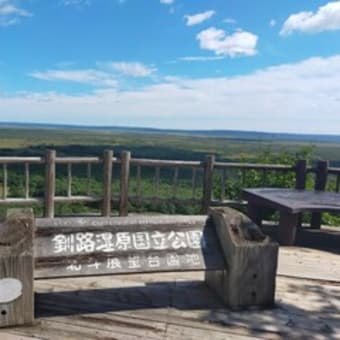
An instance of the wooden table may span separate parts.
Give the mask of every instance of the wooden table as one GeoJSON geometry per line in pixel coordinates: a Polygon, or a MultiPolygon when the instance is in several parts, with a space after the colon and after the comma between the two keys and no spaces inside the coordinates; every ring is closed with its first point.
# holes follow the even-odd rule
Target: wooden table
{"type": "Polygon", "coordinates": [[[285,245],[294,245],[299,214],[303,212],[340,212],[340,193],[327,192],[323,191],[315,191],[299,190],[276,188],[258,188],[256,189],[247,189],[243,190],[243,198],[248,201],[248,215],[256,224],[261,225],[264,208],[271,208],[279,211],[280,215],[278,235],[280,244],[285,245]]]}

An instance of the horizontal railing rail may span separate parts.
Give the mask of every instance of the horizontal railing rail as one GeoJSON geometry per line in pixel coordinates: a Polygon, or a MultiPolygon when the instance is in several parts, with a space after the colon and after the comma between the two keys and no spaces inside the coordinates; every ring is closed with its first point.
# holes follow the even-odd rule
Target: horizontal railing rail
{"type": "Polygon", "coordinates": [[[294,175],[296,189],[305,189],[307,176],[312,173],[315,177],[315,190],[326,190],[328,176],[335,176],[334,185],[334,191],[340,192],[340,168],[328,167],[328,162],[320,161],[314,166],[308,166],[306,160],[299,160],[293,165],[226,162],[216,161],[214,156],[206,156],[204,161],[163,160],[159,159],[132,158],[131,153],[126,151],[121,153],[120,157],[114,157],[112,150],[106,150],[101,157],[57,157],[55,150],[47,150],[45,157],[0,157],[0,186],[0,205],[42,204],[44,208],[44,216],[53,218],[55,214],[55,203],[100,203],[102,216],[111,216],[113,204],[117,204],[120,216],[128,215],[129,204],[136,204],[143,202],[189,204],[200,205],[202,213],[206,213],[209,206],[224,205],[245,205],[247,202],[229,197],[228,187],[231,179],[231,173],[236,171],[243,189],[247,184],[247,177],[256,172],[258,181],[261,186],[268,185],[268,173],[285,174],[290,173],[294,175]],[[8,168],[14,166],[23,167],[23,195],[19,197],[12,195],[9,191],[9,179],[10,173],[8,168]],[[32,166],[41,168],[43,172],[44,182],[41,186],[38,197],[32,196],[30,188],[32,166]],[[84,167],[86,187],[86,192],[74,194],[74,167],[84,167]],[[101,173],[101,192],[92,192],[91,185],[93,178],[94,166],[98,178],[98,166],[101,173]],[[60,166],[63,170],[61,175],[66,176],[66,183],[65,194],[60,195],[56,188],[56,183],[60,175],[60,166]],[[151,188],[151,193],[145,192],[143,185],[146,180],[151,188]],[[218,197],[214,197],[214,188],[219,187],[218,197]],[[185,183],[186,196],[183,195],[183,187],[185,183]]]}

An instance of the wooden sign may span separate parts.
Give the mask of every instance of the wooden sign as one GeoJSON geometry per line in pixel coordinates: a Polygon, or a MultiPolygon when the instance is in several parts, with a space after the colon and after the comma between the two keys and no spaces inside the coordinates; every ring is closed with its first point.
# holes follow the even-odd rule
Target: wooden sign
{"type": "Polygon", "coordinates": [[[37,229],[35,241],[35,255],[36,263],[35,277],[55,277],[143,272],[155,272],[199,270],[216,270],[225,268],[224,260],[215,230],[212,225],[207,223],[206,217],[164,216],[146,216],[142,218],[130,217],[113,219],[97,218],[94,223],[93,218],[67,218],[48,220],[37,220],[37,229]]]}
{"type": "Polygon", "coordinates": [[[38,219],[34,220],[31,212],[12,211],[8,216],[6,223],[0,227],[0,327],[29,323],[34,320],[33,300],[33,278],[47,278],[134,273],[205,270],[205,281],[229,308],[242,308],[252,306],[271,306],[274,302],[276,270],[277,266],[278,244],[272,241],[246,216],[236,210],[215,208],[210,210],[209,216],[149,216],[145,215],[125,217],[97,217],[38,219]]]}

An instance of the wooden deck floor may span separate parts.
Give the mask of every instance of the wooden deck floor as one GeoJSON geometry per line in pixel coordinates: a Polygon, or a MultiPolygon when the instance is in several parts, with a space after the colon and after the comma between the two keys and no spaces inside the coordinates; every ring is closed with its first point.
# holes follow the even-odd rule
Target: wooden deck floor
{"type": "Polygon", "coordinates": [[[232,312],[224,308],[214,294],[204,285],[202,273],[170,273],[159,275],[135,275],[35,281],[36,299],[36,321],[33,326],[8,328],[0,331],[0,340],[15,339],[122,339],[126,340],[137,339],[268,339],[340,339],[340,254],[340,242],[338,248],[326,251],[300,247],[281,248],[279,259],[279,274],[277,278],[276,307],[270,310],[252,310],[241,312],[232,312]]]}

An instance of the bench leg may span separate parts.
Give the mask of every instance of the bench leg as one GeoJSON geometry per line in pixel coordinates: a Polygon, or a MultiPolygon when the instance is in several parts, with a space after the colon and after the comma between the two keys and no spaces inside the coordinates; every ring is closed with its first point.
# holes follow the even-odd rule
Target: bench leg
{"type": "Polygon", "coordinates": [[[281,211],[280,214],[280,219],[278,231],[278,240],[281,246],[282,245],[292,245],[295,243],[296,231],[298,223],[299,215],[300,214],[293,214],[286,212],[281,211]]]}
{"type": "Polygon", "coordinates": [[[322,217],[321,213],[314,213],[312,214],[311,223],[311,228],[314,229],[320,229],[321,227],[322,217]]]}
{"type": "Polygon", "coordinates": [[[248,202],[248,209],[247,214],[250,219],[258,226],[261,227],[262,225],[263,212],[263,208],[250,202],[248,202]]]}

